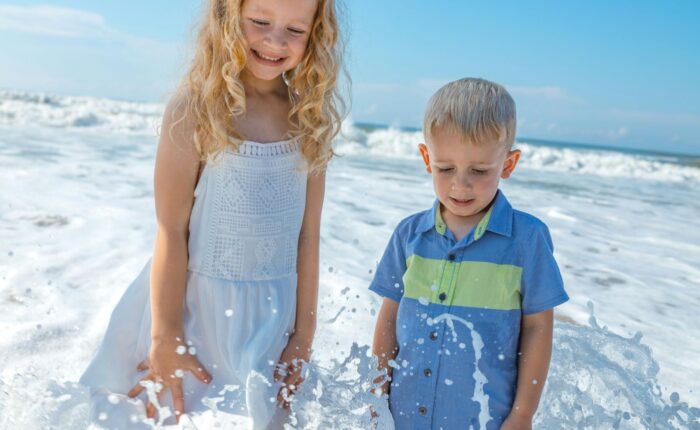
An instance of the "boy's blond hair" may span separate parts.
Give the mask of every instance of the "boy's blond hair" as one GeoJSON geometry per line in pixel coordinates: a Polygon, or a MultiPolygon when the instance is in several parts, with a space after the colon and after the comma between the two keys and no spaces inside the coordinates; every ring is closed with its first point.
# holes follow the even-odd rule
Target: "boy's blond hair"
{"type": "Polygon", "coordinates": [[[467,141],[473,143],[496,141],[506,144],[510,149],[515,141],[516,117],[516,110],[514,101],[505,88],[498,84],[483,79],[473,78],[464,78],[449,83],[440,88],[429,100],[425,114],[423,127],[427,139],[436,128],[448,127],[453,131],[458,133],[467,141]]]}

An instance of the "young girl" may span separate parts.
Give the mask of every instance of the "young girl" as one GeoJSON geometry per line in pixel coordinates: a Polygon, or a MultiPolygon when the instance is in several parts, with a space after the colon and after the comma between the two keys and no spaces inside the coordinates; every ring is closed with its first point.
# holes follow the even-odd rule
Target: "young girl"
{"type": "Polygon", "coordinates": [[[166,106],[155,168],[157,235],[152,259],[127,290],[114,311],[100,349],[80,381],[91,388],[90,425],[99,428],[139,428],[185,421],[209,429],[214,418],[225,429],[246,420],[253,429],[280,428],[285,416],[280,407],[288,406],[286,393],[293,393],[300,381],[300,362],[309,360],[316,321],[320,220],[324,189],[324,170],[332,154],[330,144],[340,127],[340,105],[336,85],[340,61],[339,29],[333,0],[209,0],[201,28],[196,55],[177,95],[166,106]]]}

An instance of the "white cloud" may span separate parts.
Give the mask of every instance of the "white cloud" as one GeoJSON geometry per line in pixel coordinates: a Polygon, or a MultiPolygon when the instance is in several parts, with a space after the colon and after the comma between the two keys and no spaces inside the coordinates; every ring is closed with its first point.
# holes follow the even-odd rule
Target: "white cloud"
{"type": "Polygon", "coordinates": [[[44,5],[29,6],[0,5],[0,31],[8,31],[42,35],[74,38],[79,37],[103,37],[116,36],[118,32],[109,27],[101,15],[90,12],[75,9],[44,5]]]}

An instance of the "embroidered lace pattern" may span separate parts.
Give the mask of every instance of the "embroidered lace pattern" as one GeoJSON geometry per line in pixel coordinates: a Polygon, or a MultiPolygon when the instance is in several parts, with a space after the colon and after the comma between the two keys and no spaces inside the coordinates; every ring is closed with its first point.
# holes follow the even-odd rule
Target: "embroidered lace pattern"
{"type": "Polygon", "coordinates": [[[237,153],[226,152],[214,162],[207,165],[210,183],[207,187],[206,204],[211,204],[209,212],[211,216],[203,221],[208,223],[207,251],[200,271],[209,276],[233,280],[263,280],[284,277],[295,273],[298,238],[305,206],[306,186],[306,172],[301,154],[294,142],[286,141],[277,143],[263,144],[244,142],[237,153]]]}

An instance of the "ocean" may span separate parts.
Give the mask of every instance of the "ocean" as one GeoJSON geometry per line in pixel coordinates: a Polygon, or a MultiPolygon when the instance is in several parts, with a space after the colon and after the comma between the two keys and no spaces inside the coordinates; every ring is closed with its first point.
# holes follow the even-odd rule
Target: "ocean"
{"type": "MultiPolygon", "coordinates": [[[[570,301],[556,309],[554,352],[546,388],[535,422],[536,428],[700,429],[700,195],[700,160],[695,156],[611,149],[521,138],[515,144],[524,153],[516,172],[501,187],[513,206],[537,216],[548,224],[570,301]]],[[[76,381],[98,347],[114,305],[151,255],[155,230],[152,177],[155,149],[163,105],[0,90],[0,333],[0,428],[82,429],[86,426],[87,393],[76,381]]],[[[334,147],[338,155],[329,166],[322,224],[319,316],[313,363],[294,408],[298,428],[368,428],[367,389],[370,362],[367,351],[381,299],[366,289],[391,233],[400,219],[431,206],[435,195],[415,146],[423,139],[420,131],[362,125],[346,121],[334,147]]]]}

